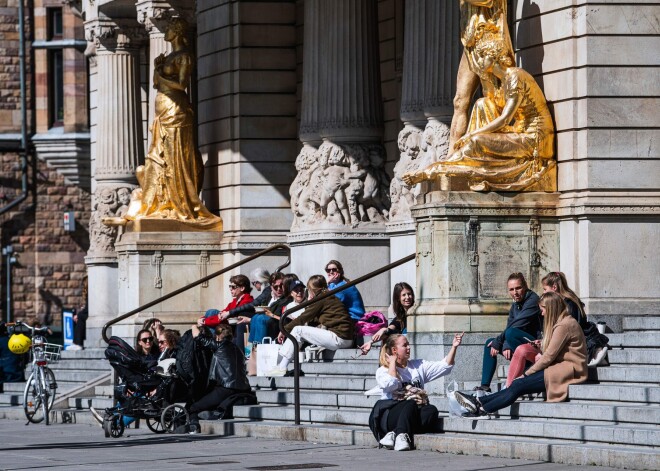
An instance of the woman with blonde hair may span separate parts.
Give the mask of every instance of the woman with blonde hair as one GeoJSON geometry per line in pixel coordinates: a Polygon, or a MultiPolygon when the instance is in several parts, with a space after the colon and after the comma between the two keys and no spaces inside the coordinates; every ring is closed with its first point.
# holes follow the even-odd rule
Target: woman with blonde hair
{"type": "MultiPolygon", "coordinates": [[[[302,314],[287,324],[284,328],[295,338],[299,345],[304,341],[332,351],[339,349],[352,347],[354,336],[354,324],[344,304],[335,296],[330,296],[307,307],[302,314]]],[[[287,372],[288,365],[293,358],[294,346],[290,339],[286,339],[281,331],[278,337],[279,342],[284,341],[280,354],[283,358],[278,367],[268,373],[268,376],[284,376],[287,372]]],[[[325,278],[321,275],[314,275],[307,281],[308,299],[312,299],[329,290],[325,278]]]]}
{"type": "Polygon", "coordinates": [[[568,385],[584,382],[587,378],[587,362],[586,341],[582,330],[577,322],[569,313],[563,298],[555,292],[546,292],[540,297],[539,304],[544,321],[543,326],[543,338],[541,346],[542,355],[540,359],[511,383],[510,387],[496,393],[478,398],[474,396],[456,391],[455,396],[458,402],[470,412],[476,414],[489,414],[513,404],[517,398],[525,394],[545,392],[548,402],[563,402],[568,396],[568,385]]]}
{"type": "Polygon", "coordinates": [[[414,434],[434,431],[438,417],[438,409],[429,403],[427,394],[424,388],[425,384],[451,372],[453,368],[456,352],[462,341],[463,333],[454,335],[451,349],[442,361],[410,360],[410,347],[407,337],[401,334],[389,335],[381,349],[379,362],[380,366],[376,372],[376,380],[381,392],[381,399],[374,405],[369,420],[369,425],[380,446],[397,451],[406,451],[414,447],[414,434]]]}

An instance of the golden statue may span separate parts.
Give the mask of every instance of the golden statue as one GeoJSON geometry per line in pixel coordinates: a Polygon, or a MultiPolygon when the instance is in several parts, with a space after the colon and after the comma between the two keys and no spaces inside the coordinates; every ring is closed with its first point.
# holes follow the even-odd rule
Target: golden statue
{"type": "Polygon", "coordinates": [[[464,53],[459,70],[459,80],[452,131],[460,130],[461,138],[452,137],[450,150],[456,151],[447,158],[419,171],[405,174],[402,179],[409,185],[445,176],[463,178],[472,191],[556,191],[556,165],[553,159],[554,127],[544,96],[535,80],[524,70],[514,66],[514,58],[506,24],[505,0],[478,1],[466,0],[462,5],[469,14],[463,17],[463,33],[464,53]],[[475,102],[469,121],[461,117],[459,96],[472,97],[475,77],[481,82],[484,97],[475,102]]]}
{"type": "Polygon", "coordinates": [[[124,225],[132,221],[128,226],[128,231],[155,230],[169,231],[178,230],[222,230],[222,220],[207,209],[199,197],[203,181],[203,162],[195,142],[195,132],[193,111],[186,91],[194,65],[194,59],[188,47],[186,38],[187,24],[183,19],[175,18],[169,22],[164,39],[172,44],[172,52],[166,56],[162,54],[155,59],[153,85],[158,91],[155,101],[155,117],[152,126],[152,142],[143,166],[137,168],[136,175],[140,188],[133,191],[128,210],[122,217],[104,218],[103,223],[110,225],[124,225]]]}

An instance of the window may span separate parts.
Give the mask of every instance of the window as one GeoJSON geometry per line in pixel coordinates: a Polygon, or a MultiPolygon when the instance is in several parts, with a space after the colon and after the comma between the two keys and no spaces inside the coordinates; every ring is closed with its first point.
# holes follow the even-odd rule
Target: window
{"type": "MultiPolygon", "coordinates": [[[[49,123],[51,127],[62,126],[64,119],[64,71],[63,50],[60,48],[50,48],[48,55],[48,85],[49,123]]],[[[47,36],[49,41],[55,41],[63,39],[63,17],[61,8],[48,8],[47,13],[47,36]]]]}
{"type": "Polygon", "coordinates": [[[48,8],[48,27],[47,34],[48,40],[57,40],[62,39],[63,35],[63,25],[62,8],[48,8]]]}

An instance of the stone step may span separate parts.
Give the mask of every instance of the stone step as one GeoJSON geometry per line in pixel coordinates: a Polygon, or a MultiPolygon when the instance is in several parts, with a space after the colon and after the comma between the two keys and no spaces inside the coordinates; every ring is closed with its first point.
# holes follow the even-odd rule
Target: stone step
{"type": "MultiPolygon", "coordinates": [[[[611,467],[639,469],[660,469],[660,455],[657,450],[646,447],[637,447],[596,444],[584,444],[553,440],[527,438],[516,435],[512,437],[492,436],[476,436],[472,434],[444,433],[420,435],[415,437],[416,447],[420,450],[459,454],[482,455],[503,458],[517,458],[576,465],[607,466],[611,467]]],[[[300,426],[271,422],[249,422],[236,420],[234,421],[202,421],[202,432],[216,434],[292,440],[372,447],[376,445],[373,435],[367,427],[353,427],[322,425],[306,425],[300,426]]]]}
{"type": "Polygon", "coordinates": [[[622,384],[606,384],[579,384],[569,386],[569,397],[573,400],[582,400],[632,402],[643,404],[660,404],[660,387],[655,387],[646,385],[626,383],[622,384]]]}
{"type": "Polygon", "coordinates": [[[92,370],[105,372],[109,372],[112,368],[106,359],[87,359],[83,360],[75,359],[66,360],[50,365],[51,369],[56,372],[62,370],[70,371],[71,370],[76,370],[87,371],[92,370]]]}
{"type": "Polygon", "coordinates": [[[322,360],[326,361],[349,360],[353,361],[364,360],[373,361],[377,363],[379,359],[379,346],[374,346],[366,355],[362,355],[360,349],[341,349],[334,351],[327,350],[322,352],[322,360]]]}
{"type": "Polygon", "coordinates": [[[80,397],[78,398],[69,398],[68,402],[68,406],[73,409],[89,409],[91,405],[98,410],[102,410],[106,408],[109,408],[114,406],[116,402],[112,399],[103,397],[80,397]]]}
{"type": "MultiPolygon", "coordinates": [[[[347,425],[358,424],[362,425],[367,424],[370,410],[360,409],[333,409],[329,408],[325,409],[300,407],[301,421],[311,423],[343,424],[347,425]]],[[[291,421],[295,421],[295,412],[293,407],[289,407],[269,405],[255,405],[251,406],[234,406],[234,416],[237,418],[245,418],[262,420],[291,421]]]]}
{"type": "Polygon", "coordinates": [[[61,353],[61,358],[68,360],[91,359],[106,359],[104,354],[105,348],[91,348],[89,349],[75,351],[67,350],[63,350],[61,353]]]}
{"type": "Polygon", "coordinates": [[[635,331],[656,331],[660,330],[660,316],[636,316],[634,317],[624,317],[622,321],[622,325],[624,332],[635,331]]]}
{"type": "Polygon", "coordinates": [[[644,347],[653,348],[658,348],[660,345],[657,332],[626,332],[617,334],[610,333],[606,334],[609,339],[609,343],[608,344],[610,348],[640,348],[644,347]]]}
{"type": "MultiPolygon", "coordinates": [[[[358,391],[363,392],[376,386],[375,375],[372,374],[368,377],[334,376],[305,376],[300,378],[300,389],[329,390],[337,390],[358,391]]],[[[270,389],[293,388],[294,381],[294,377],[276,377],[272,378],[266,377],[249,377],[251,387],[256,387],[262,389],[270,389]]]]}
{"type": "Polygon", "coordinates": [[[660,349],[614,349],[608,351],[608,359],[611,365],[617,365],[621,364],[632,365],[660,365],[660,349]]]}
{"type": "Polygon", "coordinates": [[[660,383],[660,366],[631,366],[614,365],[607,367],[589,368],[589,381],[610,382],[648,383],[656,384],[660,383]]]}
{"type": "Polygon", "coordinates": [[[97,378],[105,373],[110,373],[106,370],[101,371],[97,370],[57,370],[59,371],[54,371],[57,383],[64,382],[72,382],[85,383],[92,380],[97,378]]]}
{"type": "Polygon", "coordinates": [[[442,431],[468,434],[514,436],[587,442],[598,442],[616,444],[640,446],[656,446],[660,441],[660,429],[655,426],[645,426],[637,425],[633,426],[611,425],[595,425],[580,423],[573,423],[550,421],[485,419],[473,420],[466,418],[457,418],[443,417],[442,422],[442,431]]]}
{"type": "Polygon", "coordinates": [[[375,374],[378,367],[377,362],[367,361],[351,361],[339,360],[331,362],[319,362],[305,363],[301,364],[301,370],[307,375],[322,375],[355,376],[369,376],[375,379],[375,374]]]}
{"type": "Polygon", "coordinates": [[[106,385],[102,386],[96,386],[94,390],[96,397],[113,397],[114,395],[114,387],[111,385],[106,385]]]}

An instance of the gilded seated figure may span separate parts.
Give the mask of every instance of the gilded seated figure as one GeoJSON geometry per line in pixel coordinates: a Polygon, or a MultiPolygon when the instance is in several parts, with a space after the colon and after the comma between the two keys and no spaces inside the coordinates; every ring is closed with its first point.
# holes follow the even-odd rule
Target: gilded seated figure
{"type": "Polygon", "coordinates": [[[532,76],[524,70],[514,66],[507,44],[500,35],[486,31],[474,47],[474,58],[481,77],[491,75],[498,79],[501,84],[500,88],[485,91],[485,96],[476,102],[472,111],[467,133],[455,143],[453,153],[445,160],[437,162],[422,170],[405,174],[402,179],[409,185],[444,176],[464,177],[472,191],[556,191],[556,165],[553,159],[554,127],[543,93],[532,76]]]}
{"type": "Polygon", "coordinates": [[[144,165],[137,167],[136,175],[140,188],[133,191],[131,202],[127,211],[122,217],[105,218],[104,223],[110,225],[124,225],[129,221],[152,220],[170,221],[153,226],[163,230],[222,230],[222,220],[207,209],[199,197],[203,181],[203,161],[196,146],[193,110],[186,92],[194,65],[194,59],[187,45],[186,33],[187,25],[183,19],[175,18],[170,21],[164,39],[172,44],[172,52],[166,56],[162,54],[155,59],[153,85],[158,91],[155,100],[155,117],[152,126],[152,140],[144,165]]]}

